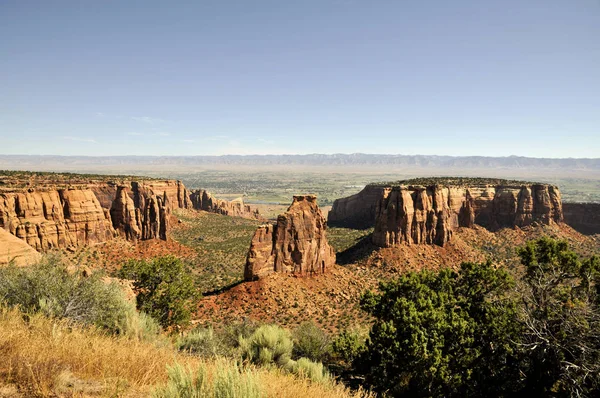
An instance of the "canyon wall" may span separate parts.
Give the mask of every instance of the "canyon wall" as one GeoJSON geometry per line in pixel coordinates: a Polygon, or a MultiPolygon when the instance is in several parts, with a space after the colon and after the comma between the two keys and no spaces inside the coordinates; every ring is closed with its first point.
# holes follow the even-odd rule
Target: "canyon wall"
{"type": "Polygon", "coordinates": [[[325,220],[317,204],[316,196],[312,195],[294,196],[292,204],[284,214],[279,215],[276,224],[263,225],[257,229],[251,243],[244,272],[245,280],[252,281],[274,272],[292,273],[298,275],[311,275],[323,273],[330,267],[335,264],[335,252],[326,239],[326,225],[325,220]]]}
{"type": "Polygon", "coordinates": [[[0,193],[0,227],[23,240],[32,247],[39,251],[58,248],[103,242],[115,236],[115,231],[112,224],[108,210],[103,209],[93,192],[88,189],[80,189],[76,189],[41,190],[29,189],[18,192],[0,193]]]}
{"type": "Polygon", "coordinates": [[[397,186],[384,188],[376,209],[375,226],[373,234],[373,243],[382,247],[392,246],[403,243],[410,244],[436,244],[442,246],[451,239],[453,232],[460,227],[472,227],[475,223],[493,231],[503,227],[522,227],[535,222],[546,224],[564,221],[560,193],[557,187],[544,184],[530,184],[528,185],[515,185],[445,186],[441,185],[421,186],[397,186]]]}
{"type": "Polygon", "coordinates": [[[194,209],[217,213],[224,215],[257,219],[260,217],[258,210],[252,210],[250,206],[244,204],[242,198],[240,198],[230,201],[221,200],[214,197],[206,190],[197,190],[191,193],[190,198],[192,205],[194,209]]]}
{"type": "Polygon", "coordinates": [[[239,200],[230,202],[216,199],[204,190],[199,194],[191,194],[180,181],[165,180],[115,181],[84,180],[84,176],[79,176],[77,182],[45,180],[43,184],[37,184],[26,181],[9,181],[13,185],[0,190],[0,228],[19,238],[38,251],[103,243],[119,235],[131,241],[154,239],[166,240],[169,228],[170,215],[174,209],[191,209],[197,204],[201,209],[222,214],[258,218],[258,211],[253,212],[239,200]],[[191,197],[200,197],[200,201],[193,203],[191,197]]]}
{"type": "Polygon", "coordinates": [[[600,234],[600,203],[563,203],[564,221],[573,228],[579,232],[585,234],[600,234]]]}
{"type": "Polygon", "coordinates": [[[329,226],[350,228],[357,229],[365,229],[373,226],[376,215],[377,205],[381,197],[383,191],[386,187],[383,185],[372,184],[367,186],[357,194],[347,197],[335,200],[330,211],[328,213],[328,217],[327,222],[329,226]]]}

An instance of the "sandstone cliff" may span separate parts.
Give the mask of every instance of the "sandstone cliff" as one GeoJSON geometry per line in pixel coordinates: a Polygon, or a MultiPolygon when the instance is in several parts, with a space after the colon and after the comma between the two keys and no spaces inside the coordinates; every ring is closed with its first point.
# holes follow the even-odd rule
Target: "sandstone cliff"
{"type": "Polygon", "coordinates": [[[326,237],[326,224],[322,214],[317,205],[316,197],[312,195],[294,196],[293,202],[286,213],[279,215],[276,224],[264,225],[258,228],[252,240],[248,254],[244,274],[247,281],[255,280],[274,272],[294,273],[300,275],[310,275],[322,273],[335,264],[335,253],[328,243],[326,237]]]}
{"type": "Polygon", "coordinates": [[[585,234],[600,234],[600,203],[563,203],[564,219],[566,223],[579,232],[585,234]]]}
{"type": "Polygon", "coordinates": [[[194,209],[207,211],[225,215],[232,216],[257,219],[259,216],[258,210],[252,210],[249,205],[244,205],[242,198],[240,198],[230,201],[221,200],[214,197],[206,190],[197,190],[191,193],[190,198],[192,205],[194,209]]]}
{"type": "Polygon", "coordinates": [[[181,181],[151,179],[145,180],[134,180],[129,177],[120,178],[76,175],[22,173],[16,177],[10,175],[0,178],[0,228],[21,239],[39,252],[55,248],[73,247],[105,242],[118,235],[132,241],[152,239],[167,239],[171,212],[175,209],[189,209],[193,207],[221,214],[253,218],[258,218],[258,211],[254,212],[240,200],[230,202],[216,199],[204,190],[191,196],[197,199],[193,204],[188,190],[181,181]]]}
{"type": "Polygon", "coordinates": [[[129,193],[129,188],[125,185],[120,185],[117,189],[116,195],[111,205],[110,211],[113,227],[125,238],[134,242],[141,238],[142,223],[140,210],[136,207],[132,198],[129,193]]]}
{"type": "Polygon", "coordinates": [[[327,222],[329,226],[341,227],[359,229],[365,229],[373,226],[376,215],[377,204],[380,199],[385,186],[372,184],[367,186],[357,194],[347,197],[335,200],[329,213],[327,222]]]}
{"type": "Polygon", "coordinates": [[[543,184],[458,186],[437,184],[428,186],[402,185],[384,188],[377,205],[373,241],[376,245],[384,247],[397,245],[401,243],[412,244],[422,243],[443,245],[450,240],[454,231],[459,227],[471,227],[475,224],[494,230],[504,227],[525,226],[535,222],[546,224],[563,221],[562,204],[558,187],[543,184]]]}
{"type": "Polygon", "coordinates": [[[88,189],[79,189],[39,190],[29,189],[16,192],[0,193],[0,227],[21,239],[37,250],[46,250],[54,248],[73,246],[103,242],[112,238],[115,234],[108,211],[102,208],[94,193],[88,189]]]}
{"type": "Polygon", "coordinates": [[[8,264],[12,261],[19,266],[24,266],[33,264],[37,262],[41,259],[41,255],[34,249],[22,240],[12,235],[7,231],[0,228],[0,266],[8,264]]]}

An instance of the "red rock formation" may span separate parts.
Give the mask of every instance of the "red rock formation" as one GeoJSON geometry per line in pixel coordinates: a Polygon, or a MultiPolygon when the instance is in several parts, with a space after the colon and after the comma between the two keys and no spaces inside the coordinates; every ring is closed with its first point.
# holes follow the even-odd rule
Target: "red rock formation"
{"type": "Polygon", "coordinates": [[[376,212],[375,228],[373,234],[373,241],[376,245],[384,247],[393,246],[401,243],[414,244],[422,243],[443,245],[450,240],[453,232],[459,227],[471,227],[476,223],[492,230],[504,227],[525,226],[535,222],[547,224],[554,222],[562,222],[563,218],[560,194],[557,187],[541,184],[515,186],[486,186],[464,187],[433,185],[425,187],[421,186],[401,186],[384,188],[376,212]]]}
{"type": "MultiPolygon", "coordinates": [[[[132,187],[136,212],[136,218],[141,226],[141,239],[145,240],[158,238],[167,241],[168,217],[172,209],[168,191],[166,190],[161,193],[154,191],[161,188],[169,188],[169,186],[161,185],[144,185],[137,182],[132,182],[132,187]]],[[[171,190],[171,198],[175,199],[177,204],[186,202],[180,200],[179,196],[173,196],[173,190],[171,190]]],[[[175,187],[177,195],[181,191],[175,187]]],[[[170,188],[174,188],[171,184],[170,188]]]]}
{"type": "MultiPolygon", "coordinates": [[[[111,181],[88,180],[80,178],[71,184],[68,180],[44,180],[43,185],[26,189],[23,184],[11,181],[13,187],[4,189],[0,196],[0,227],[6,230],[39,251],[101,243],[120,235],[131,241],[154,239],[167,239],[171,212],[177,208],[193,208],[188,191],[180,181],[164,180],[131,181],[127,180],[111,181]]],[[[253,212],[241,200],[229,202],[214,199],[205,191],[200,197],[205,199],[200,201],[206,210],[228,215],[257,218],[259,212],[253,212]]]]}
{"type": "Polygon", "coordinates": [[[563,203],[564,219],[567,224],[579,232],[585,234],[600,234],[600,203],[563,203]]]}
{"type": "Polygon", "coordinates": [[[260,217],[257,209],[253,211],[249,205],[245,205],[242,198],[240,198],[230,201],[221,200],[214,197],[208,192],[204,190],[196,190],[189,196],[194,209],[226,215],[240,217],[256,219],[260,217]]]}
{"type": "Polygon", "coordinates": [[[256,231],[252,239],[249,251],[248,251],[244,274],[245,279],[249,281],[258,279],[273,272],[275,259],[274,250],[274,236],[273,232],[275,228],[275,224],[267,224],[259,227],[256,231]]]}
{"type": "Polygon", "coordinates": [[[0,228],[0,266],[13,262],[18,266],[24,266],[31,265],[37,262],[41,259],[41,255],[24,241],[12,235],[7,231],[0,228]]]}
{"type": "Polygon", "coordinates": [[[363,190],[356,194],[348,197],[335,200],[330,211],[328,213],[328,218],[327,222],[329,226],[344,227],[358,229],[364,229],[372,227],[376,216],[376,209],[382,193],[385,187],[381,185],[368,185],[363,190]]]}
{"type": "Polygon", "coordinates": [[[150,181],[136,182],[131,183],[134,191],[138,190],[142,191],[146,194],[163,196],[163,202],[168,203],[170,210],[177,208],[185,209],[192,208],[192,204],[190,200],[189,193],[187,189],[181,181],[167,180],[160,181],[156,180],[148,180],[150,181]],[[137,188],[133,186],[134,183],[137,187],[137,188]]]}
{"type": "Polygon", "coordinates": [[[134,241],[134,242],[141,238],[141,221],[137,215],[135,205],[133,200],[129,195],[127,186],[120,185],[117,189],[116,196],[111,205],[110,211],[113,227],[123,236],[128,240],[134,241]]]}
{"type": "Polygon", "coordinates": [[[310,275],[323,273],[335,263],[335,252],[329,245],[326,238],[326,224],[322,214],[317,205],[316,197],[312,195],[294,196],[293,202],[285,214],[280,214],[275,225],[265,225],[258,228],[252,240],[246,263],[244,275],[246,280],[254,280],[274,272],[294,273],[300,275],[310,275]]]}
{"type": "Polygon", "coordinates": [[[54,248],[83,245],[104,242],[114,237],[115,233],[108,212],[103,209],[92,191],[87,189],[68,189],[40,191],[30,189],[26,191],[4,193],[0,194],[0,227],[21,239],[37,250],[46,250],[54,248]]]}

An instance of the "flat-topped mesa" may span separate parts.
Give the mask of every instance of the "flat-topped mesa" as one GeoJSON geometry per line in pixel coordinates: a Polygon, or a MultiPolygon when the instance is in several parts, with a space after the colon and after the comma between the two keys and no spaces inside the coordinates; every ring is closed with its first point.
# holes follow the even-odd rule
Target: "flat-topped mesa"
{"type": "Polygon", "coordinates": [[[193,209],[216,213],[229,216],[257,219],[260,217],[258,210],[253,211],[249,205],[245,205],[241,197],[231,201],[221,200],[214,197],[206,190],[197,190],[189,194],[193,209]]]}
{"type": "Polygon", "coordinates": [[[247,257],[244,275],[247,281],[256,280],[264,276],[275,272],[292,273],[298,275],[311,275],[325,273],[327,269],[335,264],[335,252],[328,243],[326,237],[326,222],[317,204],[316,195],[304,195],[302,196],[294,196],[292,203],[286,212],[278,216],[276,224],[261,225],[254,234],[247,257]]]}
{"type": "Polygon", "coordinates": [[[504,185],[473,184],[472,186],[435,184],[427,186],[401,184],[384,188],[376,209],[375,227],[373,234],[373,243],[384,248],[404,243],[409,244],[436,244],[442,246],[451,239],[453,232],[460,227],[472,227],[475,223],[493,231],[505,227],[522,227],[535,222],[545,224],[563,222],[563,215],[560,193],[557,187],[545,184],[512,183],[504,185]]]}

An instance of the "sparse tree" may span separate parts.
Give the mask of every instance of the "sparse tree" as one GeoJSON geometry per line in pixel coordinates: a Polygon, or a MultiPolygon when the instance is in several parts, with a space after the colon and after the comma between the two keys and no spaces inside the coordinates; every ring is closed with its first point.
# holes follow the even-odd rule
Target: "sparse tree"
{"type": "Polygon", "coordinates": [[[118,273],[119,277],[133,280],[134,289],[137,295],[136,301],[138,309],[145,312],[158,320],[163,327],[169,327],[187,324],[191,317],[191,313],[197,303],[199,294],[195,286],[191,273],[186,267],[181,260],[173,256],[165,256],[147,260],[132,260],[126,263],[118,273]]]}
{"type": "Polygon", "coordinates": [[[523,348],[524,352],[522,370],[527,374],[525,391],[532,396],[597,396],[600,392],[599,386],[600,360],[600,313],[598,289],[598,278],[600,274],[600,261],[596,256],[581,261],[575,253],[569,249],[567,242],[544,238],[529,243],[518,251],[525,269],[525,275],[519,289],[523,297],[522,317],[524,328],[523,348]]]}

